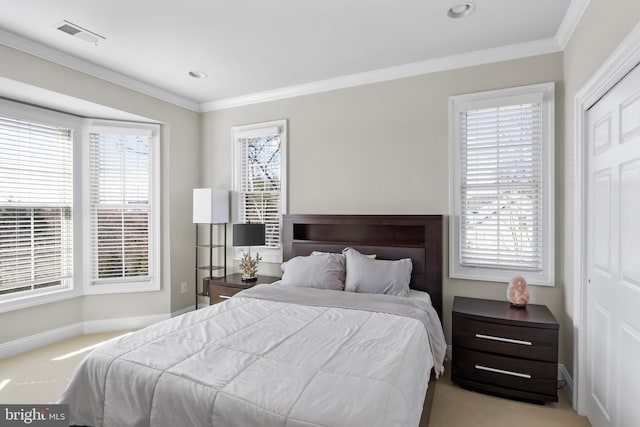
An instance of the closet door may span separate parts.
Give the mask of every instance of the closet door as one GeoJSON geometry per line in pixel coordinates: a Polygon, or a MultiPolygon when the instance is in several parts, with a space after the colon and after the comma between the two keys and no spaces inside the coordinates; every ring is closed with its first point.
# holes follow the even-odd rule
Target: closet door
{"type": "Polygon", "coordinates": [[[635,68],[588,111],[588,162],[587,311],[586,315],[587,329],[587,397],[586,412],[592,426],[640,426],[640,406],[638,402],[638,386],[640,382],[640,82],[640,68],[635,68]]]}

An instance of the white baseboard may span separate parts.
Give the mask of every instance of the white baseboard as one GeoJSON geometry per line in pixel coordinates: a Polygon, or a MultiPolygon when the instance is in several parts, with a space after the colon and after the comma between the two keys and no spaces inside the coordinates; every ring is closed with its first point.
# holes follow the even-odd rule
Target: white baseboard
{"type": "Polygon", "coordinates": [[[156,315],[138,316],[134,317],[116,318],[82,322],[83,328],[83,333],[87,334],[130,329],[139,329],[170,318],[170,314],[158,314],[156,315]]]}
{"type": "MultiPolygon", "coordinates": [[[[0,359],[7,358],[54,343],[86,334],[115,331],[129,329],[137,329],[145,327],[162,320],[169,319],[174,313],[170,314],[161,314],[142,316],[109,319],[79,322],[59,328],[4,343],[0,343],[0,359]]],[[[176,313],[181,314],[182,310],[176,313]]]]}
{"type": "MultiPolygon", "coordinates": [[[[558,364],[557,375],[558,380],[564,383],[563,387],[567,396],[569,400],[573,403],[573,382],[572,378],[563,364],[558,364]]],[[[452,346],[447,344],[446,355],[447,360],[451,360],[452,356],[452,346]]]]}
{"type": "Polygon", "coordinates": [[[558,379],[564,382],[563,388],[564,388],[567,397],[573,406],[573,381],[566,368],[563,364],[558,364],[558,379]]]}
{"type": "Polygon", "coordinates": [[[195,304],[191,306],[187,307],[177,311],[172,312],[171,315],[172,318],[186,313],[192,311],[194,311],[196,308],[195,304]]]}
{"type": "Polygon", "coordinates": [[[60,341],[82,335],[83,333],[83,327],[82,323],[76,323],[70,325],[18,339],[0,344],[0,359],[6,358],[47,345],[60,341]]]}

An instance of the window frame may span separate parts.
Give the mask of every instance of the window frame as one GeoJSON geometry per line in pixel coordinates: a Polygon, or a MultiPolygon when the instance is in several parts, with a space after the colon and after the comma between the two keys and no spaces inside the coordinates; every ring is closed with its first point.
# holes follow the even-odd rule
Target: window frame
{"type": "Polygon", "coordinates": [[[84,209],[83,222],[83,245],[86,249],[86,255],[84,259],[84,294],[88,295],[141,292],[157,291],[161,289],[160,265],[161,246],[160,221],[160,126],[156,124],[139,123],[97,120],[87,120],[83,130],[83,137],[86,149],[83,154],[83,180],[86,184],[83,189],[83,205],[84,209]],[[90,133],[102,132],[107,133],[140,133],[140,131],[151,131],[151,141],[150,150],[151,154],[150,191],[149,240],[149,271],[148,280],[122,279],[94,280],[92,276],[93,250],[91,240],[92,226],[91,203],[91,158],[90,133]]]}
{"type": "Polygon", "coordinates": [[[72,204],[71,208],[72,216],[72,277],[68,279],[66,285],[38,289],[0,296],[0,313],[63,300],[82,295],[82,288],[77,285],[77,279],[81,273],[81,248],[76,248],[79,237],[78,228],[81,222],[81,209],[77,209],[81,198],[81,180],[77,178],[81,173],[78,163],[81,154],[82,120],[70,115],[5,99],[0,99],[0,115],[42,124],[70,129],[72,133],[72,204]]]}
{"type": "Polygon", "coordinates": [[[160,208],[161,182],[161,152],[160,147],[161,125],[154,123],[83,118],[72,114],[51,110],[42,106],[32,105],[7,99],[0,99],[0,115],[52,126],[72,129],[72,234],[72,275],[68,286],[44,288],[0,296],[0,313],[8,312],[86,295],[157,291],[162,287],[161,267],[161,212],[160,208]],[[151,281],[143,283],[125,281],[98,286],[90,286],[90,226],[90,170],[89,129],[92,125],[111,128],[152,129],[152,165],[151,184],[152,188],[150,246],[150,269],[151,281]]]}
{"type": "Polygon", "coordinates": [[[449,209],[450,213],[449,226],[450,241],[449,250],[449,278],[496,282],[507,282],[514,276],[520,274],[532,285],[555,286],[555,228],[554,183],[555,97],[554,82],[454,96],[449,98],[449,150],[450,163],[449,186],[449,209]],[[461,243],[461,194],[460,187],[462,166],[461,161],[461,125],[460,115],[463,111],[527,103],[532,95],[542,95],[541,130],[542,168],[542,240],[542,270],[538,272],[484,267],[473,267],[461,265],[460,259],[461,243]]]}
{"type": "MultiPolygon", "coordinates": [[[[280,239],[278,248],[268,248],[264,246],[251,248],[253,253],[259,252],[263,262],[274,263],[282,263],[282,215],[287,213],[287,170],[288,132],[286,119],[277,120],[246,125],[232,127],[231,132],[233,163],[232,204],[232,220],[236,223],[240,222],[241,214],[240,186],[241,182],[241,162],[242,160],[238,134],[243,132],[258,131],[261,129],[277,127],[279,131],[280,139],[280,213],[279,217],[280,239]]],[[[239,260],[246,248],[238,247],[233,250],[234,259],[239,260]]]]}

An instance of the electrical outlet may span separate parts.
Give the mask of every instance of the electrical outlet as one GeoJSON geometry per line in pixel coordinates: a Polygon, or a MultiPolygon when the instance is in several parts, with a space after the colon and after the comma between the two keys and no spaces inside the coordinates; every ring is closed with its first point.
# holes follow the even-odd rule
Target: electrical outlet
{"type": "Polygon", "coordinates": [[[187,293],[187,282],[182,282],[181,285],[181,293],[187,293]]]}

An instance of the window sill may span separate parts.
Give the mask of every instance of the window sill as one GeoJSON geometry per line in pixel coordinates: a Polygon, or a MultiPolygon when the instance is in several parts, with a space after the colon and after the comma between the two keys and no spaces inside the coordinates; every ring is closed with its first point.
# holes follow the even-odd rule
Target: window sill
{"type": "Polygon", "coordinates": [[[66,288],[35,294],[25,295],[10,299],[4,299],[0,300],[0,313],[8,312],[16,310],[28,308],[44,304],[52,303],[82,296],[82,292],[78,289],[70,288],[66,288]]]}
{"type": "Polygon", "coordinates": [[[449,271],[449,277],[455,279],[460,279],[478,281],[483,281],[501,283],[508,283],[514,276],[519,275],[526,279],[528,285],[532,285],[552,287],[556,285],[554,282],[546,277],[545,277],[543,273],[521,272],[514,270],[502,270],[480,269],[459,267],[460,270],[449,271]]]}
{"type": "Polygon", "coordinates": [[[61,301],[86,295],[97,295],[160,291],[159,283],[154,282],[120,283],[114,283],[99,285],[93,285],[83,290],[71,288],[60,289],[34,294],[17,296],[14,298],[8,298],[0,299],[0,313],[3,313],[61,301]],[[122,288],[126,285],[126,289],[122,288]]]}
{"type": "Polygon", "coordinates": [[[159,291],[161,289],[158,281],[147,281],[143,282],[116,282],[91,284],[85,288],[84,295],[92,295],[115,294],[126,293],[149,292],[159,291]]]}
{"type": "MultiPolygon", "coordinates": [[[[253,247],[251,251],[251,256],[255,257],[256,254],[260,254],[262,263],[275,263],[279,264],[282,263],[282,251],[279,249],[267,249],[263,248],[261,249],[253,247]]],[[[239,262],[245,250],[239,249],[235,249],[234,257],[234,261],[239,262]]]]}

